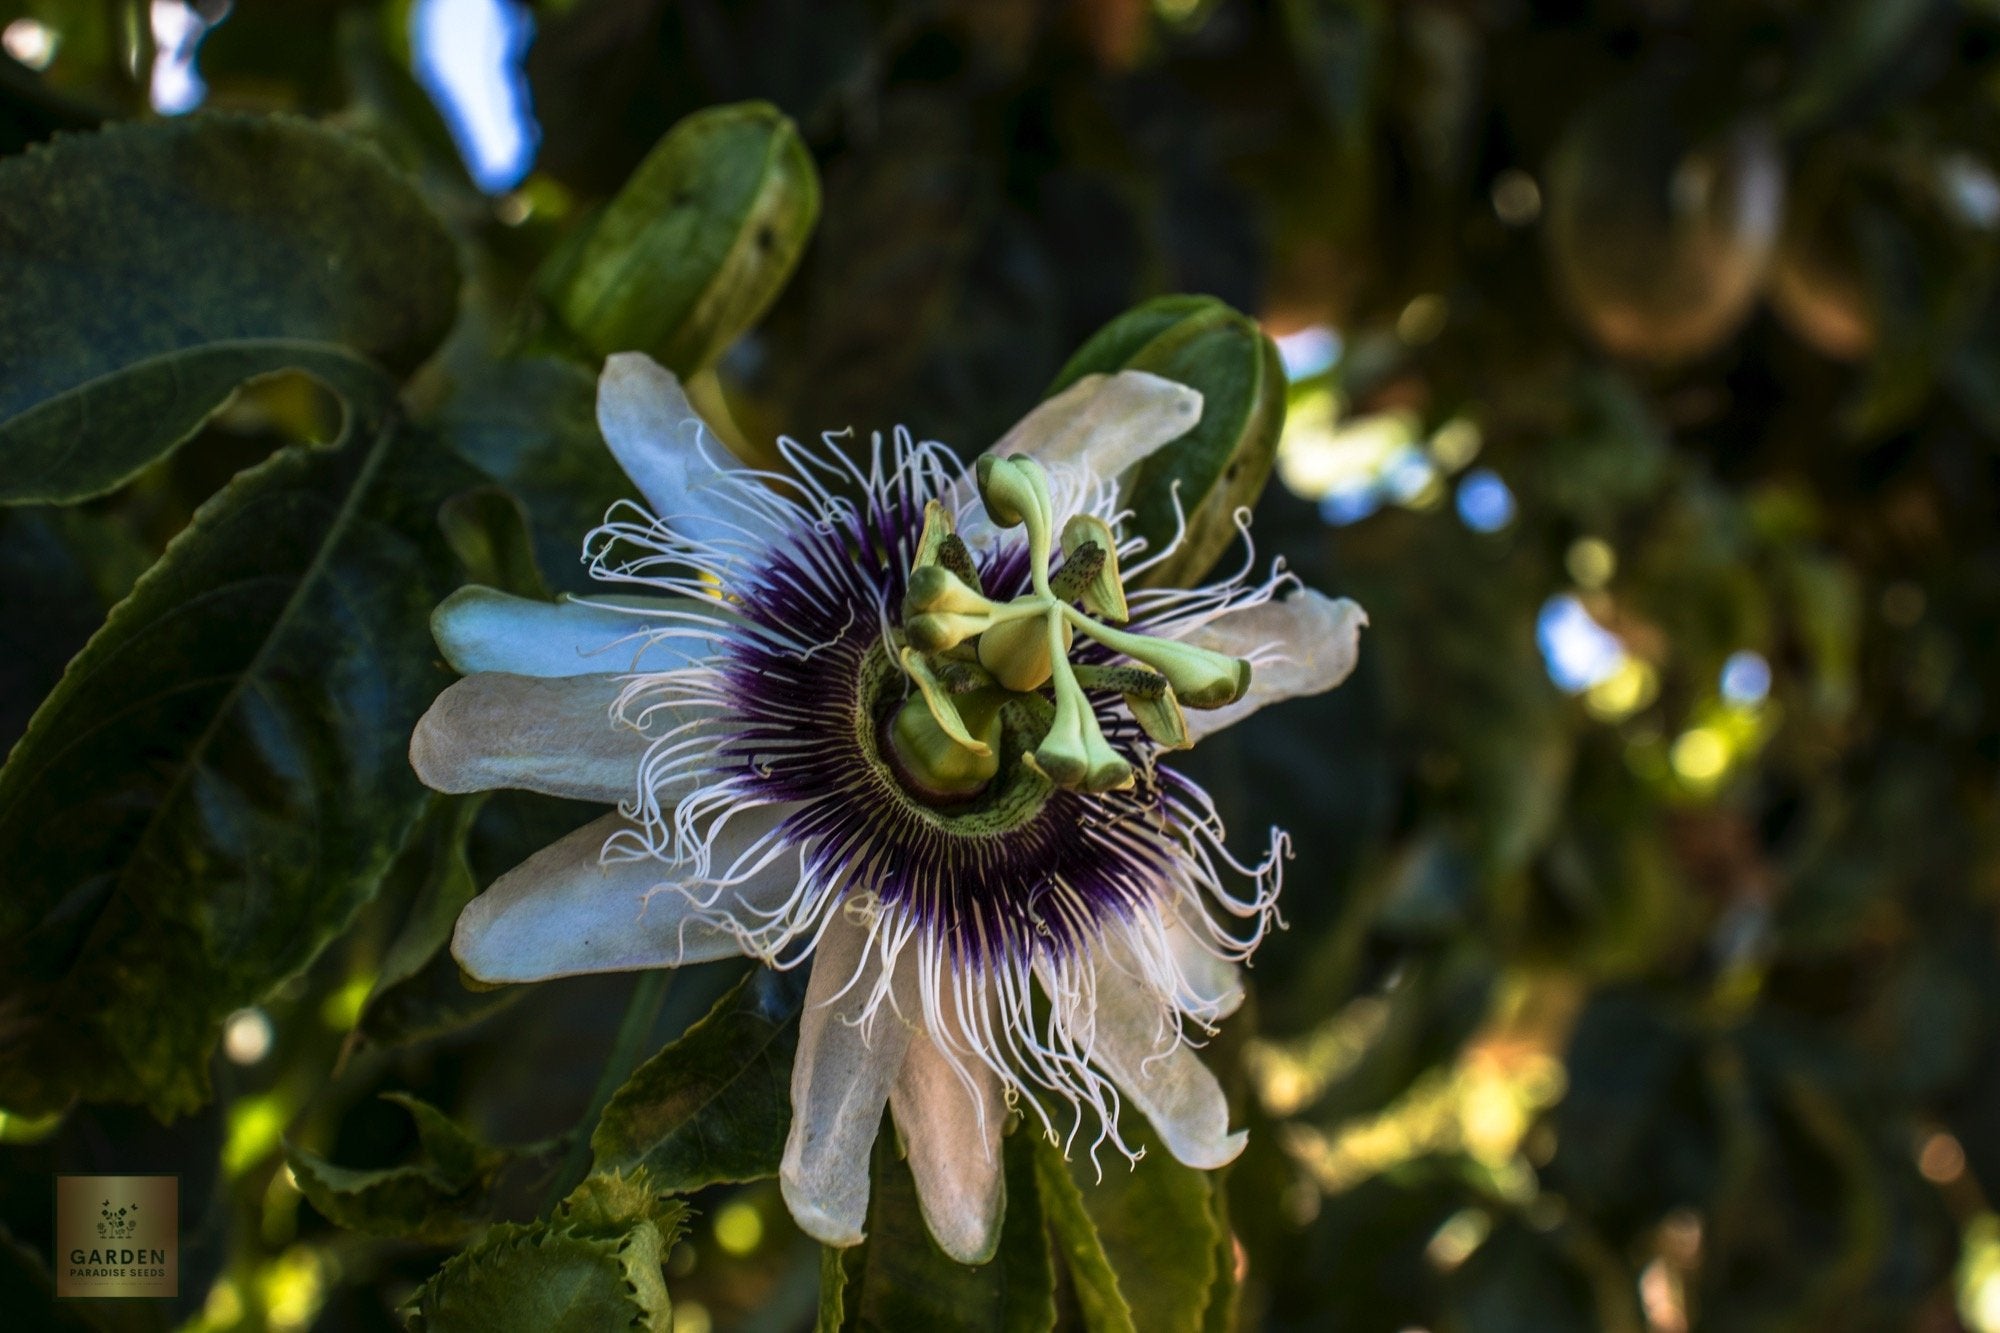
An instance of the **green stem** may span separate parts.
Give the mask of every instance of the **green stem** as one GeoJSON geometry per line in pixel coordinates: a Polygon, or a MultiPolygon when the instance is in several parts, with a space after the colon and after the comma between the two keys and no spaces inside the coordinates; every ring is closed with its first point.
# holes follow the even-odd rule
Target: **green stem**
{"type": "Polygon", "coordinates": [[[643,971],[634,987],[586,1112],[571,1135],[568,1150],[553,1180],[541,1213],[547,1215],[585,1176],[592,1132],[612,1096],[640,1062],[643,1045],[656,1023],[675,975],[669,968],[643,971]]]}

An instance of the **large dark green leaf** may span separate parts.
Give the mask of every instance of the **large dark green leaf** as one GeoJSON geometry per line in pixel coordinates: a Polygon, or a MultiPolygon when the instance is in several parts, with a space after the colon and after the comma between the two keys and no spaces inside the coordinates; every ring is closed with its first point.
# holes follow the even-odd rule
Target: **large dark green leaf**
{"type": "Polygon", "coordinates": [[[802,998],[784,976],[761,968],[738,983],[687,1033],[639,1068],[610,1100],[590,1141],[597,1169],[643,1165],[662,1188],[686,1191],[716,1182],[760,1179],[776,1174],[790,1124],[789,1080],[802,998]]]}
{"type": "Polygon", "coordinates": [[[55,1109],[75,1098],[145,1101],[162,1114],[188,1110],[208,1095],[207,1059],[220,1019],[304,966],[372,893],[423,800],[405,754],[410,727],[445,679],[428,643],[428,613],[457,577],[434,520],[441,495],[466,483],[460,469],[426,436],[404,428],[338,449],[294,446],[244,474],[209,502],[76,658],[0,772],[0,861],[9,871],[0,906],[0,1096],[21,1112],[55,1109]]]}
{"type": "Polygon", "coordinates": [[[1018,1132],[1004,1144],[1007,1201],[996,1257],[981,1265],[958,1264],[938,1247],[922,1217],[911,1172],[896,1150],[895,1135],[886,1129],[878,1138],[867,1241],[822,1268],[821,1327],[864,1331],[932,1328],[1017,1333],[1051,1329],[1054,1323],[1053,1269],[1035,1178],[1035,1148],[1030,1134],[1018,1132]]]}
{"type": "Polygon", "coordinates": [[[363,418],[373,418],[389,403],[395,377],[411,370],[437,346],[456,314],[456,277],[451,241],[420,199],[374,152],[332,131],[294,119],[201,116],[67,137],[0,163],[0,413],[0,502],[72,501],[112,489],[191,434],[245,379],[287,368],[304,369],[333,385],[363,418]]]}
{"type": "Polygon", "coordinates": [[[151,555],[127,529],[83,508],[20,506],[0,512],[0,600],[9,610],[0,620],[0,745],[9,748],[19,738],[36,704],[54,687],[69,659],[78,651],[151,560],[151,555]]]}

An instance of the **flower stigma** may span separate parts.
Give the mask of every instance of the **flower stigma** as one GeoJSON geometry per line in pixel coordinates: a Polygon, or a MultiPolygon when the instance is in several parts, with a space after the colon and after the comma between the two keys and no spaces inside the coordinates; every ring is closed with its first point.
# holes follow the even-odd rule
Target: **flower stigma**
{"type": "Polygon", "coordinates": [[[1105,520],[1088,512],[1074,515],[1057,536],[1049,487],[1041,465],[1030,457],[986,454],[977,461],[977,485],[987,516],[999,529],[1026,528],[1029,588],[1005,603],[988,599],[969,549],[955,531],[949,511],[936,498],[928,502],[904,601],[902,629],[892,637],[903,674],[915,689],[883,726],[883,752],[905,790],[923,803],[944,806],[977,798],[996,779],[1010,751],[1030,774],[1050,786],[1096,794],[1134,787],[1133,765],[1105,739],[1089,692],[1122,694],[1134,720],[1152,741],[1169,750],[1191,745],[1182,708],[1220,709],[1242,698],[1250,685],[1250,663],[1208,649],[1112,628],[1130,619],[1114,536],[1105,520]],[[1059,548],[1063,562],[1051,570],[1051,558],[1059,548]]]}

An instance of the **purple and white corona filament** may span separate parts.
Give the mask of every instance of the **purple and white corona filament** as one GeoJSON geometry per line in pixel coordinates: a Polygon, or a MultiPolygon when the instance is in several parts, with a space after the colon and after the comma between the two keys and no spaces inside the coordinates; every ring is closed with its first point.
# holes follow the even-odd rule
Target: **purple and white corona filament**
{"type": "Polygon", "coordinates": [[[999,1138],[1012,1110],[1053,1138],[1119,1147],[1119,1105],[1129,1100],[1170,1154],[1194,1167],[1219,1167],[1241,1149],[1218,1084],[1191,1047],[1241,1000],[1237,971],[1275,920],[1286,836],[1275,829],[1255,858],[1233,856],[1207,795],[1158,761],[1270,702],[1332,688],[1352,670],[1363,614],[1278,572],[1187,591],[1125,588],[1165,554],[1118,538],[1117,476],[1197,422],[1199,394],[1140,372],[1087,378],[1036,409],[969,472],[944,449],[899,432],[864,449],[832,437],[824,453],[781,441],[787,474],[735,467],[665,369],[627,353],[606,363],[597,408],[605,438],[647,503],[617,507],[585,546],[606,596],[547,604],[468,587],[440,606],[433,625],[447,659],[464,674],[418,723],[410,756],[424,782],[446,792],[518,787],[618,806],[502,877],[462,912],[452,949],[468,972],[492,983],[685,964],[739,954],[811,969],[792,1084],[793,1126],[780,1175],[787,1203],[805,1231],[834,1246],[863,1238],[871,1145],[886,1103],[904,1139],[927,1223],[947,1253],[971,1262],[992,1254],[1002,1203],[999,1138]]]}

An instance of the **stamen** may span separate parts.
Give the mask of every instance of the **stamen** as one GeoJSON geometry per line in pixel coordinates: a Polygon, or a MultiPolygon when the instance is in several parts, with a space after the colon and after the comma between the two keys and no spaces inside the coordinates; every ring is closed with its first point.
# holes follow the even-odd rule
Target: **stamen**
{"type": "MultiPolygon", "coordinates": [[[[1135,781],[1133,767],[1108,744],[1085,689],[1120,692],[1141,732],[1164,749],[1186,748],[1191,742],[1182,707],[1217,708],[1241,698],[1249,683],[1250,664],[1190,645],[1111,628],[1097,617],[1123,624],[1131,614],[1118,567],[1119,542],[1106,519],[1088,510],[1071,516],[1061,530],[1062,567],[1050,573],[1053,513],[1049,482],[1040,464],[1030,457],[985,455],[976,467],[979,492],[990,521],[1001,528],[1026,528],[1030,590],[1001,605],[986,598],[971,556],[942,503],[928,501],[904,598],[902,666],[923,697],[932,728],[919,738],[915,711],[901,713],[891,740],[907,735],[927,755],[933,747],[957,745],[966,755],[935,754],[951,776],[925,788],[950,788],[970,757],[985,758],[955,710],[954,695],[978,693],[988,682],[1002,692],[1034,697],[1047,688],[1055,697],[1039,741],[1022,761],[1060,787],[1097,793],[1127,788],[1135,781]],[[1068,659],[1078,633],[1143,665],[1124,669],[1086,663],[1081,673],[1068,659]],[[947,685],[948,654],[977,661],[980,678],[947,685]]],[[[932,761],[919,754],[904,754],[903,762],[921,770],[932,761]]]]}

